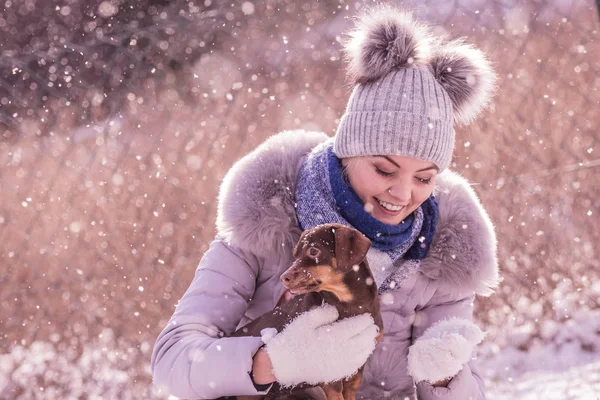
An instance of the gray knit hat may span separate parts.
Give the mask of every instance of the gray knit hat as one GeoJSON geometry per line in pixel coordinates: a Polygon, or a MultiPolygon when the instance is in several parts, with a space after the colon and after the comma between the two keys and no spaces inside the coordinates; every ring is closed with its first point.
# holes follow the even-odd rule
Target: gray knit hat
{"type": "Polygon", "coordinates": [[[431,34],[428,28],[414,20],[411,13],[386,5],[369,10],[357,19],[357,25],[345,47],[349,64],[348,73],[355,86],[335,136],[334,151],[339,158],[370,155],[402,155],[433,162],[441,171],[449,167],[454,146],[454,134],[453,123],[468,124],[487,106],[495,86],[496,77],[489,63],[482,52],[460,40],[445,42],[431,34]]]}

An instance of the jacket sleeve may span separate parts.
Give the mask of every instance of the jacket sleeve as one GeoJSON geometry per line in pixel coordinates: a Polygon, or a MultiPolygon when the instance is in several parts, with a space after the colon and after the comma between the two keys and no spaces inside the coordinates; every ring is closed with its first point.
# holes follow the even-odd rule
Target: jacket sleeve
{"type": "Polygon", "coordinates": [[[252,357],[263,343],[260,337],[220,337],[219,331],[227,336],[233,332],[246,311],[249,300],[254,294],[256,278],[258,273],[259,261],[256,257],[242,252],[219,240],[214,240],[201,260],[192,282],[176,307],[174,314],[156,340],[152,355],[151,366],[154,383],[163,391],[180,398],[193,399],[210,399],[224,396],[265,394],[266,392],[257,392],[251,380],[249,373],[252,367],[252,357]]]}
{"type": "MultiPolygon", "coordinates": [[[[424,381],[417,383],[417,395],[419,400],[457,400],[461,399],[480,400],[485,400],[484,387],[484,382],[472,360],[456,375],[452,379],[446,387],[435,387],[424,381]]],[[[431,300],[432,305],[428,305],[417,312],[412,329],[412,343],[425,332],[425,330],[438,321],[452,317],[462,318],[472,320],[474,295],[457,300],[452,301],[443,299],[431,300]]]]}

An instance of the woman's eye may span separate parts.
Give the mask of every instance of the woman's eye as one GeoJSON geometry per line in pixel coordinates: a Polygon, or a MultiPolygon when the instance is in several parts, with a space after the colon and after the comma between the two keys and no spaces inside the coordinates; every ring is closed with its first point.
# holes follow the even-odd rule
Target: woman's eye
{"type": "Polygon", "coordinates": [[[382,170],[378,167],[374,167],[376,168],[376,172],[381,175],[387,177],[393,176],[395,174],[392,172],[387,172],[382,170]]]}
{"type": "Polygon", "coordinates": [[[422,178],[418,178],[418,177],[416,178],[420,183],[425,184],[430,184],[432,180],[432,178],[426,178],[428,179],[422,178]]]}

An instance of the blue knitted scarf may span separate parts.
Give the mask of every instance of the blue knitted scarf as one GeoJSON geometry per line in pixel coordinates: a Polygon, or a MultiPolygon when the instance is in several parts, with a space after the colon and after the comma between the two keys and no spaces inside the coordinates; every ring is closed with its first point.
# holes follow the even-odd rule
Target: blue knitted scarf
{"type": "Polygon", "coordinates": [[[371,240],[372,245],[367,257],[380,292],[396,287],[404,281],[410,274],[418,269],[421,260],[426,256],[435,231],[438,213],[437,203],[433,195],[398,225],[391,225],[380,222],[365,210],[362,202],[344,177],[341,161],[333,152],[333,138],[316,147],[306,158],[301,165],[296,192],[297,216],[301,229],[305,230],[324,223],[338,223],[358,229],[371,240]]]}

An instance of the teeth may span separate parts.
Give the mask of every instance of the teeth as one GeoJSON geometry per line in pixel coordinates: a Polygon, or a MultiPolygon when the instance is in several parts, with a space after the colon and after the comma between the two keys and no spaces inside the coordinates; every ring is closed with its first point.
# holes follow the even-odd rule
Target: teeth
{"type": "Polygon", "coordinates": [[[387,203],[378,199],[377,199],[379,203],[380,204],[386,209],[390,211],[398,211],[405,207],[403,206],[398,206],[387,203]]]}

